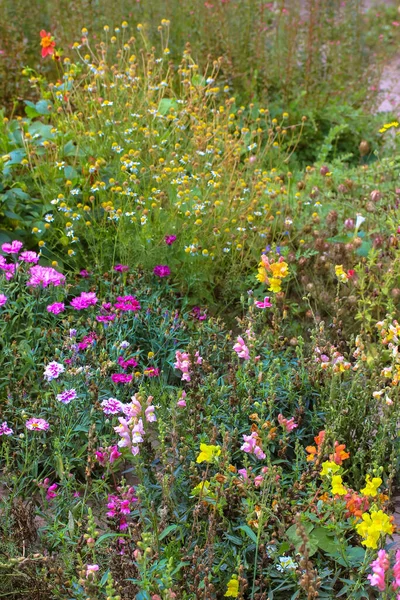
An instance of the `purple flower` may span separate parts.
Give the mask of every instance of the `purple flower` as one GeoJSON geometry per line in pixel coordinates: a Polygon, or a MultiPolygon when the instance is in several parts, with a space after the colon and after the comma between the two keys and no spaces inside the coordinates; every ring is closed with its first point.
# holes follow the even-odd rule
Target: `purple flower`
{"type": "Polygon", "coordinates": [[[79,273],[82,278],[86,278],[90,277],[90,273],[85,269],[84,269],[79,272],[81,273],[79,273]]]}
{"type": "Polygon", "coordinates": [[[5,305],[7,301],[7,297],[3,294],[0,294],[0,307],[5,305]]]}
{"type": "Polygon", "coordinates": [[[45,431],[49,429],[49,423],[43,419],[39,418],[30,418],[30,419],[26,421],[25,425],[28,430],[34,431],[36,430],[45,431]]]}
{"type": "Polygon", "coordinates": [[[23,243],[17,240],[15,240],[10,244],[11,243],[6,243],[2,244],[2,251],[7,254],[16,254],[20,251],[23,246],[23,243]]]}
{"type": "Polygon", "coordinates": [[[109,398],[102,401],[101,404],[103,411],[106,415],[112,415],[120,413],[122,410],[122,403],[118,400],[114,398],[109,398]]]}
{"type": "Polygon", "coordinates": [[[114,266],[114,271],[123,273],[129,271],[129,266],[120,264],[118,264],[114,266]]]}
{"type": "Polygon", "coordinates": [[[200,321],[203,321],[207,319],[207,315],[205,310],[203,310],[199,307],[198,306],[194,306],[191,312],[191,315],[195,318],[200,321]]]}
{"type": "Polygon", "coordinates": [[[25,251],[20,254],[19,259],[20,260],[27,263],[31,263],[36,264],[39,260],[39,256],[36,252],[30,251],[25,251]]]}
{"type": "Polygon", "coordinates": [[[115,383],[119,384],[120,383],[128,383],[132,381],[133,375],[126,374],[120,373],[116,373],[111,376],[111,380],[115,383]]]}
{"type": "Polygon", "coordinates": [[[165,265],[158,265],[154,267],[153,272],[156,276],[161,277],[159,278],[167,277],[171,274],[171,270],[170,270],[169,266],[165,265]]]}
{"type": "Polygon", "coordinates": [[[122,311],[130,311],[137,312],[141,307],[139,302],[134,296],[129,295],[125,296],[118,296],[117,299],[119,301],[114,304],[114,307],[122,311]]]}
{"type": "Polygon", "coordinates": [[[0,436],[4,435],[8,436],[12,434],[13,434],[13,430],[9,427],[6,421],[4,421],[4,422],[0,424],[0,436]]]}
{"type": "Polygon", "coordinates": [[[44,376],[47,381],[50,381],[54,379],[57,379],[61,373],[65,370],[63,365],[54,361],[52,361],[52,362],[48,364],[44,372],[44,376]]]}
{"type": "Polygon", "coordinates": [[[176,240],[178,238],[174,235],[166,235],[164,239],[166,244],[168,245],[172,245],[176,240]]]}
{"type": "Polygon", "coordinates": [[[56,399],[65,404],[69,403],[77,397],[77,394],[75,389],[69,389],[57,394],[56,399]]]}
{"type": "Polygon", "coordinates": [[[61,302],[57,302],[47,306],[47,310],[48,312],[56,315],[60,313],[64,312],[65,308],[65,304],[61,302]]]}
{"type": "Polygon", "coordinates": [[[70,305],[76,310],[82,310],[87,308],[92,305],[95,305],[98,301],[95,292],[83,292],[78,296],[70,301],[70,305]]]}
{"type": "Polygon", "coordinates": [[[35,265],[29,269],[30,279],[27,283],[28,286],[36,287],[42,285],[43,287],[47,287],[51,284],[55,286],[59,286],[65,282],[65,276],[54,269],[50,267],[44,267],[39,265],[35,265]]]}

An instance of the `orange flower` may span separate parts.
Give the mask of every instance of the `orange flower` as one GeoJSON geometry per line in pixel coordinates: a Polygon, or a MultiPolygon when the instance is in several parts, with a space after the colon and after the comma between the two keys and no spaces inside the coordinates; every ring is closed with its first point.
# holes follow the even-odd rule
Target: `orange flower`
{"type": "Polygon", "coordinates": [[[346,445],[344,444],[340,444],[336,441],[335,440],[334,449],[334,454],[330,455],[330,460],[335,462],[338,465],[342,465],[342,462],[350,457],[349,453],[345,451],[346,445]]]}
{"type": "Polygon", "coordinates": [[[45,30],[41,30],[40,35],[41,39],[40,44],[42,48],[41,54],[43,58],[47,57],[48,55],[52,55],[54,54],[55,42],[53,37],[51,33],[47,33],[45,30]]]}
{"type": "Polygon", "coordinates": [[[313,446],[307,446],[306,449],[307,454],[308,452],[307,461],[311,462],[315,460],[316,456],[319,456],[321,449],[321,447],[324,441],[325,437],[325,430],[321,430],[318,435],[314,437],[314,441],[315,441],[317,447],[313,446]]]}

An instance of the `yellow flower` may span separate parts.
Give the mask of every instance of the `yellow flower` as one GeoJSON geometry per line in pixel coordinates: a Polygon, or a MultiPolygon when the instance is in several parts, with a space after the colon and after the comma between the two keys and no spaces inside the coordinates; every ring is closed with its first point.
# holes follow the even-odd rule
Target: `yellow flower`
{"type": "Polygon", "coordinates": [[[288,265],[287,263],[283,261],[284,262],[279,262],[273,263],[269,265],[273,275],[273,278],[278,278],[282,279],[286,277],[289,273],[288,272],[288,265]]]}
{"type": "Polygon", "coordinates": [[[330,476],[337,472],[340,468],[340,465],[337,464],[333,461],[325,461],[322,465],[322,469],[320,475],[323,476],[330,476]]]}
{"type": "Polygon", "coordinates": [[[359,535],[365,538],[362,542],[367,548],[377,549],[379,539],[381,535],[392,534],[394,529],[389,516],[381,510],[377,511],[371,511],[370,514],[366,512],[362,516],[362,522],[356,525],[356,530],[359,535]]]}
{"type": "Polygon", "coordinates": [[[211,462],[215,457],[220,455],[221,451],[220,447],[216,445],[209,445],[202,443],[200,445],[200,452],[196,460],[197,463],[206,462],[211,462]]]}
{"type": "Polygon", "coordinates": [[[333,474],[331,484],[332,482],[332,494],[337,495],[345,495],[347,492],[346,488],[343,485],[342,481],[342,477],[339,475],[334,475],[333,474]]]}
{"type": "Polygon", "coordinates": [[[347,282],[348,278],[348,277],[344,270],[343,269],[343,265],[336,265],[335,268],[335,273],[337,277],[339,280],[340,281],[344,283],[347,282]]]}
{"type": "Polygon", "coordinates": [[[227,590],[224,596],[226,597],[230,597],[237,598],[239,593],[239,584],[238,579],[236,575],[233,575],[227,585],[227,590]]]}
{"type": "Polygon", "coordinates": [[[360,490],[363,495],[366,496],[370,496],[374,497],[377,495],[379,486],[382,484],[382,479],[379,477],[375,477],[371,479],[370,475],[366,475],[366,486],[362,489],[360,490]]]}
{"type": "Polygon", "coordinates": [[[273,278],[269,279],[269,286],[271,286],[267,289],[272,292],[277,293],[281,291],[281,280],[277,278],[273,278]]]}
{"type": "Polygon", "coordinates": [[[266,283],[267,281],[267,273],[264,267],[262,266],[261,265],[258,269],[258,274],[256,275],[256,279],[262,283],[266,283]]]}

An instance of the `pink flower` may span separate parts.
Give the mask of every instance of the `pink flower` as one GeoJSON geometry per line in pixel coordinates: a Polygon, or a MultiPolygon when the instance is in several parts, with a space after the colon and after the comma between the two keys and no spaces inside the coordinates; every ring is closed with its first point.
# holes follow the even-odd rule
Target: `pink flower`
{"type": "Polygon", "coordinates": [[[98,300],[94,292],[82,292],[80,295],[71,300],[70,305],[76,310],[82,310],[88,308],[88,307],[97,304],[98,300]]]}
{"type": "Polygon", "coordinates": [[[27,263],[31,263],[36,264],[39,260],[39,256],[36,252],[30,251],[25,251],[20,254],[19,259],[20,260],[27,263]]]}
{"type": "Polygon", "coordinates": [[[400,586],[400,550],[397,550],[396,553],[395,558],[395,562],[393,566],[393,570],[394,582],[393,580],[392,586],[394,590],[398,589],[400,586]]]}
{"type": "Polygon", "coordinates": [[[182,372],[181,380],[189,382],[191,381],[190,372],[191,363],[189,354],[185,352],[176,351],[176,362],[174,363],[174,367],[182,372]]]}
{"type": "Polygon", "coordinates": [[[246,467],[238,470],[238,473],[245,481],[248,480],[248,475],[246,467]]]}
{"type": "Polygon", "coordinates": [[[118,400],[114,398],[109,398],[102,401],[101,404],[103,411],[106,415],[112,415],[120,413],[122,410],[123,404],[118,400]]]}
{"type": "Polygon", "coordinates": [[[4,435],[7,436],[11,435],[13,434],[13,430],[9,427],[6,421],[4,421],[4,422],[0,424],[0,436],[4,435]]]}
{"type": "Polygon", "coordinates": [[[88,564],[86,568],[86,578],[90,577],[88,576],[93,576],[93,578],[95,574],[99,569],[99,565],[95,564],[88,564]]]}
{"type": "Polygon", "coordinates": [[[129,271],[129,266],[120,264],[118,264],[114,266],[114,271],[123,273],[129,271]]]}
{"type": "Polygon", "coordinates": [[[122,454],[119,452],[118,448],[115,444],[114,446],[108,447],[104,449],[102,447],[98,449],[95,453],[96,458],[103,467],[109,462],[111,464],[117,460],[122,454]]]}
{"type": "Polygon", "coordinates": [[[75,389],[68,389],[70,390],[65,390],[64,392],[57,394],[57,400],[65,404],[69,403],[77,397],[77,394],[75,389]]]}
{"type": "Polygon", "coordinates": [[[147,367],[144,371],[144,375],[148,377],[155,377],[159,376],[159,368],[150,366],[151,367],[147,367]]]}
{"type": "Polygon", "coordinates": [[[298,426],[299,425],[294,422],[294,417],[293,417],[289,419],[284,418],[282,414],[278,414],[278,421],[281,426],[286,429],[287,432],[290,432],[294,429],[298,427],[298,426]]]}
{"type": "Polygon", "coordinates": [[[154,422],[156,421],[155,408],[153,405],[151,405],[146,408],[145,413],[146,420],[149,422],[154,422]]]}
{"type": "Polygon", "coordinates": [[[273,305],[270,303],[270,299],[269,297],[265,297],[263,301],[255,301],[255,305],[259,308],[262,309],[271,307],[273,305]]]}
{"type": "Polygon", "coordinates": [[[5,305],[7,301],[7,297],[3,294],[0,294],[0,307],[5,305]]]}
{"type": "Polygon", "coordinates": [[[20,251],[23,246],[23,243],[17,240],[14,240],[11,244],[9,243],[3,243],[1,247],[3,252],[6,254],[16,254],[20,251]]]}
{"type": "Polygon", "coordinates": [[[47,488],[46,499],[49,500],[54,499],[57,495],[56,491],[58,487],[59,486],[55,483],[54,483],[47,488]]]}
{"type": "Polygon", "coordinates": [[[179,400],[178,399],[177,406],[181,408],[185,408],[187,405],[185,400],[183,399],[179,400]]]}
{"type": "Polygon", "coordinates": [[[30,418],[30,419],[26,421],[25,425],[28,430],[34,431],[36,430],[45,431],[49,429],[49,423],[43,419],[39,418],[30,418]]]}
{"type": "Polygon", "coordinates": [[[47,306],[47,310],[48,312],[56,315],[61,313],[64,312],[65,308],[65,304],[62,302],[57,302],[47,306]]]}
{"type": "Polygon", "coordinates": [[[47,365],[44,372],[44,376],[47,381],[50,381],[58,378],[60,374],[64,372],[64,367],[62,364],[55,362],[57,361],[53,361],[47,365]]]}
{"type": "Polygon", "coordinates": [[[389,561],[388,556],[385,550],[379,550],[377,559],[371,563],[370,567],[372,568],[373,574],[366,577],[369,579],[371,586],[377,587],[380,591],[384,591],[386,587],[385,574],[389,567],[389,561]]]}
{"type": "Polygon", "coordinates": [[[35,287],[40,286],[46,287],[51,284],[55,286],[59,286],[65,282],[65,276],[60,273],[54,269],[50,267],[44,267],[39,265],[35,265],[29,269],[30,276],[29,280],[26,285],[35,287]]]}
{"type": "Polygon", "coordinates": [[[118,363],[123,369],[127,369],[130,367],[134,368],[138,366],[138,362],[133,358],[132,358],[125,360],[124,360],[123,356],[119,356],[118,359],[118,363]]]}
{"type": "Polygon", "coordinates": [[[153,272],[156,276],[161,277],[159,278],[168,277],[171,273],[171,272],[170,268],[166,265],[158,265],[154,267],[153,272]]]}
{"type": "Polygon", "coordinates": [[[200,355],[199,351],[196,351],[195,356],[196,360],[196,364],[200,364],[201,366],[203,359],[200,355]]]}
{"type": "Polygon", "coordinates": [[[116,373],[111,375],[111,379],[114,383],[119,384],[129,383],[133,380],[133,375],[129,374],[120,373],[116,373]]]}
{"type": "Polygon", "coordinates": [[[258,459],[264,459],[266,455],[262,450],[260,446],[258,446],[258,436],[256,432],[252,432],[250,436],[243,435],[244,443],[241,447],[241,450],[245,452],[250,454],[254,454],[258,459]]]}
{"type": "Polygon", "coordinates": [[[117,299],[119,301],[114,304],[115,308],[125,312],[128,311],[137,312],[141,307],[139,302],[134,296],[129,295],[125,296],[118,296],[117,299]]]}
{"type": "Polygon", "coordinates": [[[168,245],[172,245],[176,240],[177,239],[175,235],[166,235],[164,239],[166,244],[168,245]]]}
{"type": "Polygon", "coordinates": [[[121,531],[128,528],[127,516],[129,516],[133,508],[133,504],[138,500],[134,495],[134,489],[132,486],[127,489],[117,488],[119,495],[115,494],[109,495],[107,504],[108,512],[105,514],[110,518],[117,519],[118,526],[121,531]]]}
{"type": "Polygon", "coordinates": [[[79,272],[81,273],[79,273],[82,278],[88,278],[90,277],[90,273],[85,269],[84,269],[79,272]]]}
{"type": "Polygon", "coordinates": [[[259,487],[261,486],[264,479],[262,475],[256,475],[254,479],[254,483],[255,487],[259,487]]]}
{"type": "Polygon", "coordinates": [[[241,336],[238,336],[236,344],[233,346],[233,350],[237,353],[239,357],[244,359],[245,360],[249,360],[250,358],[249,350],[241,336]]]}

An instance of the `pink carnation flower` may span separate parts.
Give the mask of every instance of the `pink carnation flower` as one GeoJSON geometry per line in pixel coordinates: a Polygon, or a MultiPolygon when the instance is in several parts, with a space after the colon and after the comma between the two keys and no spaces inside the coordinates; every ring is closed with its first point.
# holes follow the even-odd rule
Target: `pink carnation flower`
{"type": "Polygon", "coordinates": [[[9,243],[5,243],[1,245],[2,251],[6,254],[16,254],[20,251],[23,246],[23,243],[17,240],[14,240],[11,244],[9,243]]]}
{"type": "Polygon", "coordinates": [[[158,265],[154,267],[153,272],[156,276],[161,277],[159,278],[167,277],[171,274],[171,270],[170,270],[169,266],[165,265],[158,265]]]}
{"type": "Polygon", "coordinates": [[[26,263],[31,263],[36,264],[39,260],[39,256],[36,252],[30,251],[25,251],[20,254],[19,259],[20,260],[26,263]]]}
{"type": "Polygon", "coordinates": [[[47,306],[47,310],[48,312],[56,315],[61,313],[64,312],[65,308],[65,304],[62,302],[57,302],[47,306]]]}
{"type": "Polygon", "coordinates": [[[0,436],[4,435],[8,436],[13,434],[13,430],[9,427],[6,421],[4,421],[4,422],[0,424],[0,436]]]}
{"type": "Polygon", "coordinates": [[[50,381],[58,378],[60,374],[64,372],[64,367],[62,364],[55,362],[57,361],[52,361],[46,367],[44,372],[44,376],[47,381],[50,381]]]}
{"type": "Polygon", "coordinates": [[[0,307],[5,305],[7,301],[7,297],[3,294],[0,294],[0,307]]]}
{"type": "Polygon", "coordinates": [[[57,400],[63,403],[64,404],[68,404],[77,397],[77,393],[75,389],[69,389],[57,394],[57,400]]]}
{"type": "Polygon", "coordinates": [[[88,307],[97,304],[98,300],[94,292],[82,292],[80,295],[71,300],[70,305],[76,310],[82,310],[88,308],[88,307]]]}
{"type": "Polygon", "coordinates": [[[41,418],[30,418],[30,419],[26,421],[25,425],[28,430],[34,431],[36,430],[45,431],[49,429],[49,423],[43,419],[41,418]]]}
{"type": "Polygon", "coordinates": [[[122,409],[122,403],[118,400],[114,398],[109,398],[102,401],[101,404],[103,411],[106,415],[112,415],[120,413],[122,409]]]}
{"type": "Polygon", "coordinates": [[[65,282],[65,276],[54,269],[50,267],[44,267],[39,265],[35,265],[29,269],[30,277],[29,281],[27,283],[28,286],[38,287],[39,286],[46,287],[50,285],[59,286],[65,282]]]}
{"type": "Polygon", "coordinates": [[[130,383],[134,375],[121,373],[116,373],[111,375],[111,379],[114,383],[119,384],[130,383]]]}

